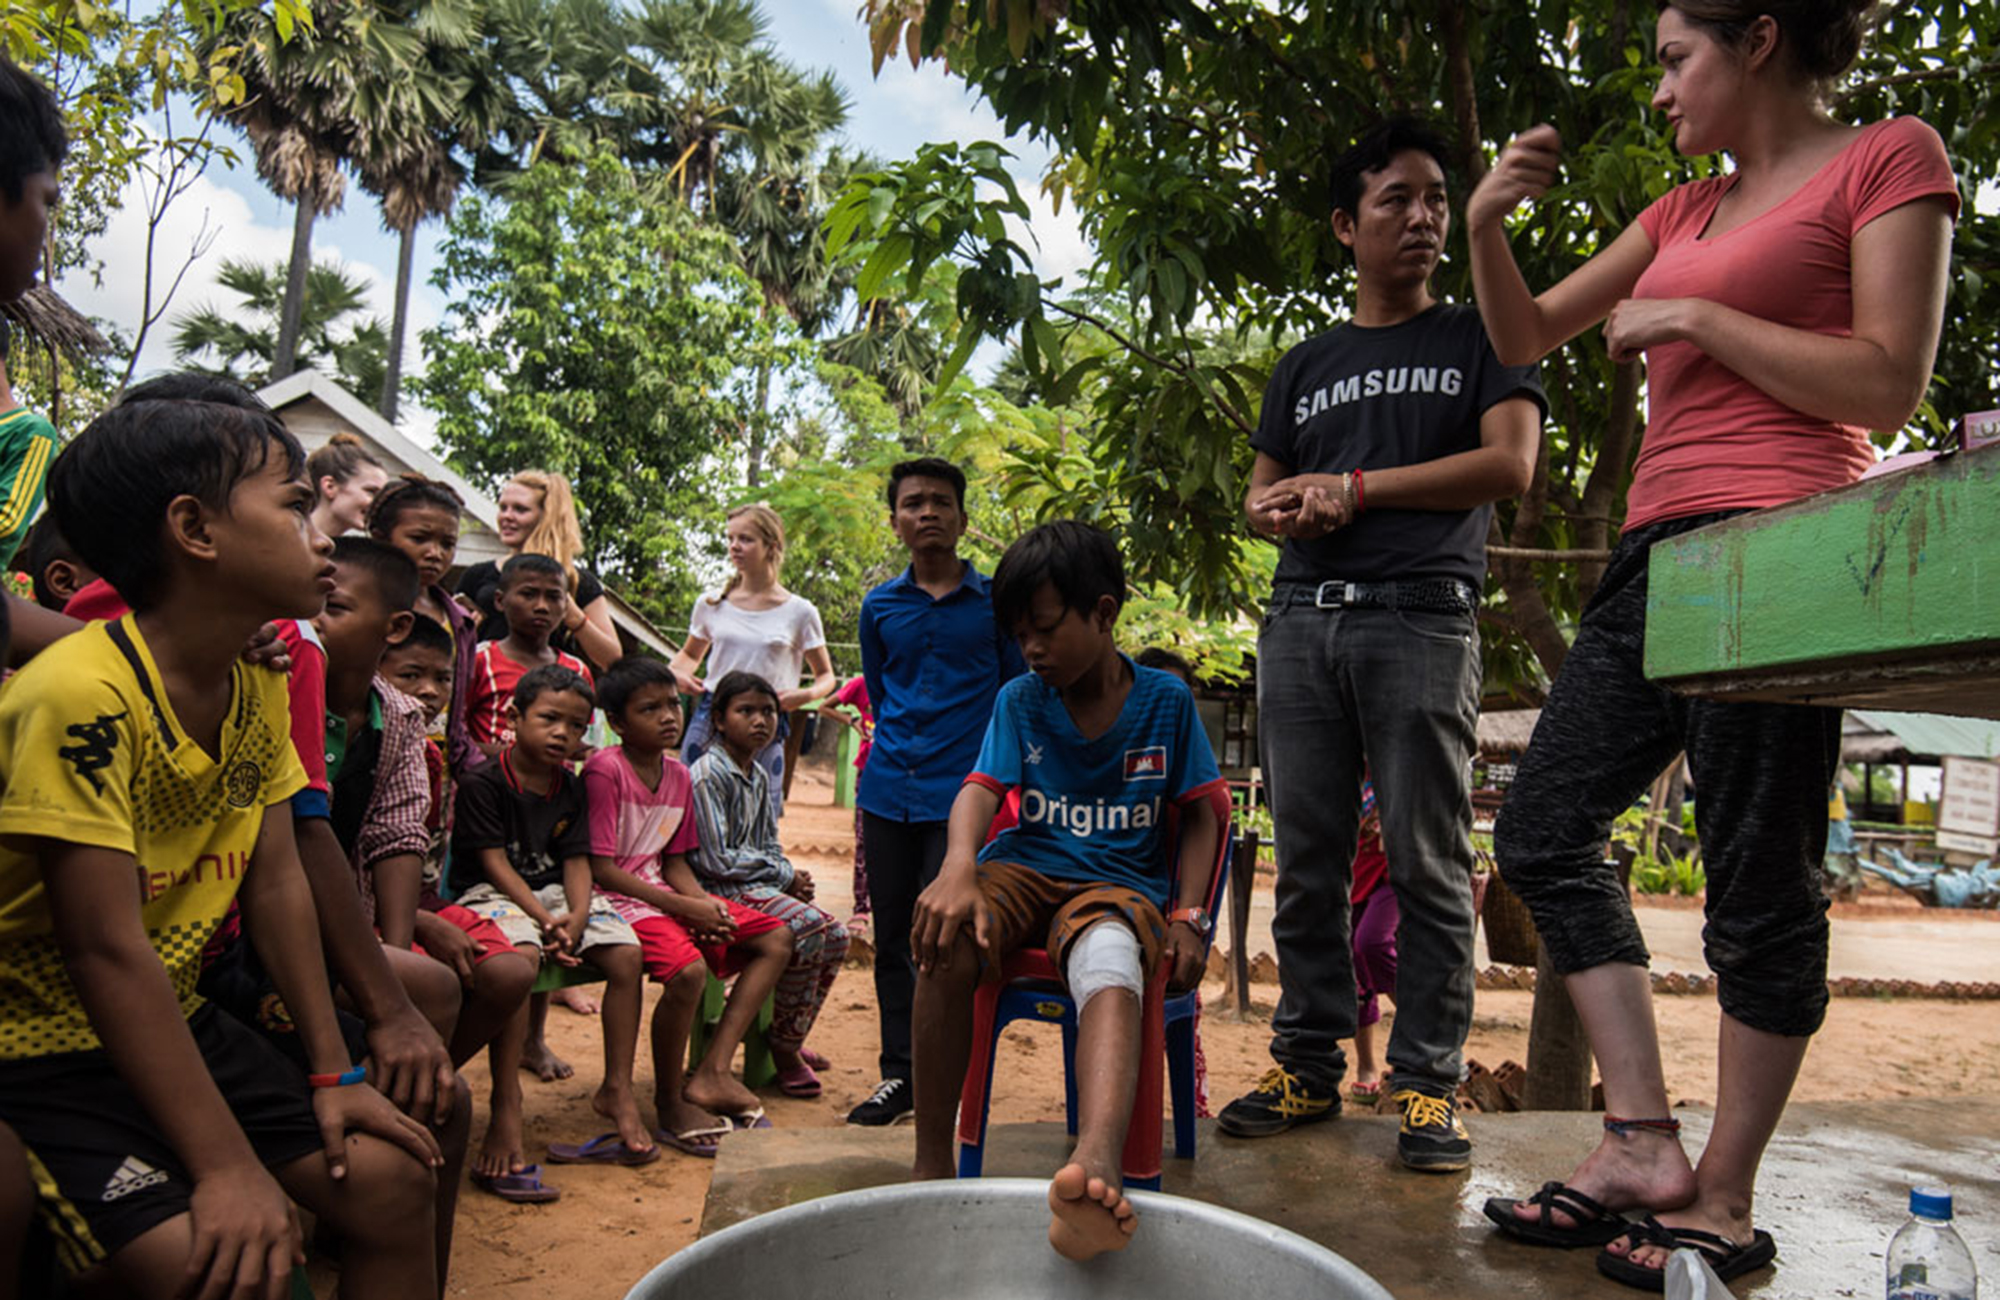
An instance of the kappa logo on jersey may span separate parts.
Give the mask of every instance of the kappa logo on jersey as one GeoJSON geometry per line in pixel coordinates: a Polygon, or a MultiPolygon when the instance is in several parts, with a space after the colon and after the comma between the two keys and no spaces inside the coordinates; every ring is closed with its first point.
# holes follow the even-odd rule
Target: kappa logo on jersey
{"type": "Polygon", "coordinates": [[[1027,765],[1040,765],[1043,760],[1043,747],[1029,742],[1027,746],[1027,753],[1024,760],[1027,765]]]}
{"type": "Polygon", "coordinates": [[[135,1157],[127,1156],[104,1187],[101,1200],[108,1203],[167,1182],[170,1175],[135,1157]]]}
{"type": "Polygon", "coordinates": [[[1165,746],[1151,746],[1127,751],[1124,756],[1124,778],[1126,782],[1142,780],[1165,780],[1167,775],[1167,751],[1165,746]]]}
{"type": "Polygon", "coordinates": [[[88,780],[96,793],[103,794],[105,786],[97,773],[111,764],[119,736],[113,724],[125,717],[126,711],[113,715],[100,715],[92,722],[72,724],[66,728],[67,734],[76,739],[78,744],[58,748],[57,755],[72,764],[78,776],[88,780]]]}

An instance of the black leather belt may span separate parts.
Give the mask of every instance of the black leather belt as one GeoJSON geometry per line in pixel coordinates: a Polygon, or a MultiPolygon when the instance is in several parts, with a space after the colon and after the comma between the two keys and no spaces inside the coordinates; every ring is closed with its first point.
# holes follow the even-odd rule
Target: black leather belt
{"type": "Polygon", "coordinates": [[[1396,609],[1427,612],[1470,613],[1477,609],[1479,595],[1469,584],[1451,579],[1427,579],[1397,582],[1355,583],[1335,580],[1318,583],[1275,583],[1272,601],[1273,606],[1313,606],[1326,609],[1396,609]]]}

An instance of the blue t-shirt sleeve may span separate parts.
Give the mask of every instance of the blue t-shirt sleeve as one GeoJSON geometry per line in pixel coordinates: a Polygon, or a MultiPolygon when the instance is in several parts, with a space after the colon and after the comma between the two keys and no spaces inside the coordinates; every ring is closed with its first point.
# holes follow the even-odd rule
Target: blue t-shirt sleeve
{"type": "Polygon", "coordinates": [[[1021,730],[1017,719],[1019,692],[1004,687],[997,699],[973,773],[1001,786],[1016,786],[1022,784],[1023,774],[1021,730]]]}

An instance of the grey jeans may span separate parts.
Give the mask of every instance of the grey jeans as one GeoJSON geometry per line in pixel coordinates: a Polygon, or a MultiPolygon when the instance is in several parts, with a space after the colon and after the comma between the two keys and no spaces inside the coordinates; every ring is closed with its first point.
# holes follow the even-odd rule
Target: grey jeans
{"type": "Polygon", "coordinates": [[[1474,987],[1470,779],[1482,672],[1474,615],[1373,609],[1332,610],[1274,604],[1265,615],[1258,648],[1258,697],[1261,762],[1275,823],[1278,874],[1273,928],[1282,982],[1271,1052],[1276,1061],[1321,1087],[1337,1088],[1346,1068],[1339,1041],[1355,1036],[1358,1008],[1350,935],[1349,894],[1364,773],[1373,777],[1391,886],[1400,909],[1394,1027],[1386,1051],[1394,1085],[1442,1094],[1455,1088],[1462,1074],[1462,1048],[1470,1026],[1474,987]]]}

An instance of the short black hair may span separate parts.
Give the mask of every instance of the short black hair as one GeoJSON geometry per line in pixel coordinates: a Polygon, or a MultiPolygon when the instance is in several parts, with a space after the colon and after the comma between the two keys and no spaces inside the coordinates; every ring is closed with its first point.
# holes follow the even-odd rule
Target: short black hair
{"type": "Polygon", "coordinates": [[[449,630],[432,618],[420,615],[413,619],[410,630],[401,640],[389,643],[384,654],[392,654],[400,650],[435,650],[445,655],[448,661],[456,664],[456,645],[449,630]]]}
{"type": "Polygon", "coordinates": [[[531,669],[519,679],[512,697],[515,710],[525,713],[542,694],[549,693],[576,693],[594,708],[596,703],[595,694],[588,680],[575,670],[560,664],[545,664],[531,669]]]}
{"type": "Polygon", "coordinates": [[[892,513],[896,507],[898,493],[903,480],[913,477],[922,477],[946,482],[953,487],[959,511],[963,513],[967,480],[962,470],[950,461],[937,457],[923,457],[899,462],[891,468],[887,489],[887,502],[892,513]]]}
{"type": "Polygon", "coordinates": [[[235,486],[261,470],[273,455],[280,456],[288,478],[302,478],[306,458],[300,444],[260,402],[255,409],[205,400],[137,400],[131,395],[97,417],[56,459],[48,474],[47,495],[56,523],[83,562],[104,577],[133,610],[145,610],[158,600],[167,572],[161,533],[167,505],[179,496],[193,496],[210,510],[225,511],[235,486]]]}
{"type": "Polygon", "coordinates": [[[1194,678],[1193,668],[1189,661],[1174,651],[1155,646],[1143,649],[1135,657],[1135,662],[1140,666],[1175,673],[1191,684],[1194,678]]]}
{"type": "Polygon", "coordinates": [[[1110,595],[1121,609],[1127,594],[1122,558],[1108,532],[1077,520],[1056,520],[1035,527],[1007,548],[992,576],[991,592],[996,622],[1003,633],[1008,633],[1027,615],[1036,593],[1045,582],[1054,585],[1066,608],[1089,615],[1103,596],[1110,595]]]}
{"type": "Polygon", "coordinates": [[[412,510],[428,507],[440,508],[455,516],[464,508],[462,498],[449,485],[415,475],[407,474],[390,481],[374,498],[367,515],[367,528],[371,536],[386,541],[403,515],[412,510]]]}
{"type": "Polygon", "coordinates": [[[546,555],[531,553],[514,555],[501,566],[497,590],[502,593],[511,589],[523,575],[538,575],[555,578],[566,583],[567,575],[561,563],[546,555]]]}
{"type": "Polygon", "coordinates": [[[157,375],[124,390],[119,399],[118,406],[151,401],[190,401],[216,403],[248,410],[271,413],[271,408],[247,386],[232,378],[193,371],[181,371],[157,375]]]}
{"type": "Polygon", "coordinates": [[[609,718],[622,719],[627,703],[638,690],[648,685],[664,685],[675,691],[678,706],[678,684],[672,672],[664,662],[646,655],[628,655],[615,662],[598,678],[598,703],[609,718]]]}
{"type": "Polygon", "coordinates": [[[68,153],[68,137],[55,98],[46,85],[0,55],[0,194],[10,204],[21,202],[28,176],[57,170],[68,153]]]}
{"type": "Polygon", "coordinates": [[[748,694],[762,694],[771,698],[775,707],[778,701],[778,691],[768,680],[757,674],[742,670],[732,670],[711,688],[710,717],[718,720],[735,698],[748,694]]]}
{"type": "Polygon", "coordinates": [[[1450,143],[1444,134],[1427,121],[1410,115],[1396,115],[1377,123],[1357,139],[1354,145],[1332,162],[1328,185],[1331,210],[1356,216],[1368,175],[1385,169],[1399,155],[1412,149],[1430,155],[1449,178],[1452,168],[1450,143]]]}
{"type": "Polygon", "coordinates": [[[386,543],[362,536],[346,535],[335,539],[331,559],[334,564],[350,566],[369,574],[379,597],[392,612],[406,612],[414,607],[420,590],[419,578],[415,564],[404,552],[386,543]]]}
{"type": "Polygon", "coordinates": [[[81,558],[56,526],[52,513],[44,512],[29,529],[24,537],[18,553],[16,567],[30,578],[36,603],[44,608],[60,612],[66,601],[48,587],[45,575],[49,566],[60,560],[81,564],[81,558]]]}

